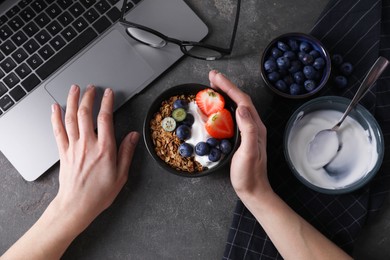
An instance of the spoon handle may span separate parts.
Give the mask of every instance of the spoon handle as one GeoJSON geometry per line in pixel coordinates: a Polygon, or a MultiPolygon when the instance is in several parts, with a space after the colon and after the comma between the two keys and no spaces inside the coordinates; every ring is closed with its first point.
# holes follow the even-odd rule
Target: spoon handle
{"type": "Polygon", "coordinates": [[[386,58],[380,56],[371,67],[357,91],[348,107],[347,108],[343,115],[336,125],[331,129],[333,130],[337,130],[340,126],[341,124],[349,113],[358,103],[367,93],[374,84],[379,77],[387,66],[389,62],[386,58]]]}

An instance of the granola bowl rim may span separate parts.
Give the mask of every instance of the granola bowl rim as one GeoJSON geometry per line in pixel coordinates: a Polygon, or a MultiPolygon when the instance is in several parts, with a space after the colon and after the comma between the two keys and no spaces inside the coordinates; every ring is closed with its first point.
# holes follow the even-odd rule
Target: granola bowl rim
{"type": "Polygon", "coordinates": [[[234,125],[234,135],[231,139],[233,143],[233,148],[231,152],[223,158],[221,160],[217,166],[200,172],[196,172],[192,173],[175,169],[166,163],[156,154],[155,149],[151,135],[150,126],[150,122],[155,114],[160,108],[163,101],[168,99],[173,96],[178,95],[196,95],[196,93],[204,89],[210,88],[212,87],[197,83],[186,83],[171,87],[165,90],[153,100],[146,115],[143,126],[143,139],[148,152],[161,168],[170,173],[183,177],[189,177],[189,178],[206,176],[221,170],[225,165],[231,161],[232,157],[240,142],[240,136],[238,127],[236,121],[235,116],[236,104],[224,93],[214,89],[224,97],[225,101],[225,106],[232,114],[234,125]]]}

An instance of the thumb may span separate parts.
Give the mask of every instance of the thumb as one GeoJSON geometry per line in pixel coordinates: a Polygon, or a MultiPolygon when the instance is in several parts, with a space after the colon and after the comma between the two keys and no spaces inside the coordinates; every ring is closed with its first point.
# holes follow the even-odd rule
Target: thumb
{"type": "Polygon", "coordinates": [[[118,172],[119,176],[127,175],[129,170],[129,169],[134,153],[136,147],[139,139],[139,133],[135,132],[131,132],[124,138],[120,146],[118,154],[118,163],[117,161],[118,172]]]}
{"type": "Polygon", "coordinates": [[[254,155],[253,152],[258,150],[254,148],[256,147],[259,139],[259,130],[256,123],[251,114],[249,109],[247,107],[243,106],[239,106],[236,111],[236,118],[239,129],[241,133],[241,144],[239,150],[240,150],[246,154],[250,155],[254,155]]]}

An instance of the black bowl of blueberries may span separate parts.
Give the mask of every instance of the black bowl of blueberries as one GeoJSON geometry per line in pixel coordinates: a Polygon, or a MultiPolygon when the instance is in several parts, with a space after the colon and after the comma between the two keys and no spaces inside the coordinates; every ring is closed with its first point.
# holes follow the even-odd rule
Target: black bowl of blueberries
{"type": "Polygon", "coordinates": [[[271,41],[264,51],[261,60],[261,76],[266,84],[272,91],[278,95],[286,98],[297,99],[306,98],[319,92],[326,84],[330,76],[331,70],[331,62],[329,54],[321,42],[313,36],[302,33],[288,33],[277,37],[271,41]]]}

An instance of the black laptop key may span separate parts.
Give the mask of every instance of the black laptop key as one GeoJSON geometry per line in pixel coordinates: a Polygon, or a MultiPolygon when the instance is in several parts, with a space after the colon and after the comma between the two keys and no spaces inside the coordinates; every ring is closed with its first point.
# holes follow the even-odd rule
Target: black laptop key
{"type": "Polygon", "coordinates": [[[46,13],[53,19],[59,15],[62,11],[60,7],[56,4],[55,3],[51,5],[46,9],[46,13]]]}
{"type": "Polygon", "coordinates": [[[87,10],[84,14],[85,15],[83,15],[86,20],[90,23],[92,23],[98,19],[100,15],[98,13],[94,8],[91,8],[87,10]]]}
{"type": "Polygon", "coordinates": [[[3,81],[9,89],[11,89],[18,83],[19,83],[20,80],[14,72],[9,73],[11,74],[6,75],[3,79],[3,81]]]}
{"type": "Polygon", "coordinates": [[[10,95],[16,102],[20,100],[22,97],[26,95],[26,93],[19,85],[17,86],[13,89],[11,90],[9,94],[10,94],[10,95]]]}
{"type": "Polygon", "coordinates": [[[39,29],[37,25],[32,21],[31,22],[27,24],[27,25],[22,28],[23,31],[30,37],[31,37],[36,33],[40,30],[39,29]]]}
{"type": "Polygon", "coordinates": [[[73,2],[73,0],[58,0],[57,3],[63,10],[67,9],[73,2]]]}
{"type": "Polygon", "coordinates": [[[0,67],[2,68],[5,73],[9,73],[12,69],[16,67],[16,63],[9,57],[8,57],[0,63],[0,67]]]}
{"type": "Polygon", "coordinates": [[[8,89],[1,81],[0,84],[0,97],[4,95],[6,92],[7,94],[8,89]]]}
{"type": "Polygon", "coordinates": [[[14,34],[11,38],[14,43],[18,46],[20,46],[25,42],[26,42],[28,38],[27,38],[26,34],[22,31],[18,31],[18,32],[14,34]]]}
{"type": "Polygon", "coordinates": [[[11,55],[14,60],[19,64],[25,60],[28,56],[28,55],[24,49],[22,48],[17,49],[12,55],[11,55]]]}
{"type": "Polygon", "coordinates": [[[41,28],[45,27],[51,20],[47,14],[45,13],[40,13],[34,20],[38,25],[41,28]]]}
{"type": "Polygon", "coordinates": [[[58,51],[63,47],[64,47],[66,43],[64,39],[59,35],[56,36],[49,42],[52,47],[57,51],[58,51]]]}
{"type": "Polygon", "coordinates": [[[35,17],[36,14],[35,13],[32,9],[33,8],[28,7],[24,9],[23,9],[20,14],[20,17],[26,22],[28,22],[35,17]]]}
{"type": "Polygon", "coordinates": [[[93,26],[99,33],[99,34],[106,30],[111,24],[111,22],[104,16],[103,16],[93,24],[93,26]]]}
{"type": "Polygon", "coordinates": [[[15,70],[15,73],[22,79],[23,79],[28,76],[31,72],[31,70],[26,63],[22,63],[22,64],[18,66],[15,70]]]}
{"type": "Polygon", "coordinates": [[[10,107],[12,107],[14,103],[12,99],[7,95],[6,95],[0,98],[0,107],[3,111],[7,111],[10,107]]]}
{"type": "Polygon", "coordinates": [[[135,5],[130,2],[129,1],[126,5],[126,10],[125,11],[127,12],[134,7],[134,6],[135,5]]]}
{"type": "Polygon", "coordinates": [[[138,4],[141,0],[131,0],[135,3],[133,4],[138,4]]]}
{"type": "Polygon", "coordinates": [[[4,24],[8,21],[8,19],[5,15],[1,15],[3,16],[0,16],[0,26],[4,24]]]}
{"type": "Polygon", "coordinates": [[[16,6],[13,7],[9,10],[6,12],[6,16],[10,18],[12,18],[14,16],[21,10],[20,7],[16,6]]]}
{"type": "Polygon", "coordinates": [[[83,17],[80,17],[76,19],[72,24],[75,29],[80,33],[81,32],[86,28],[88,27],[88,23],[87,22],[83,17]]]}
{"type": "Polygon", "coordinates": [[[0,29],[0,39],[4,41],[5,40],[10,37],[13,33],[11,29],[8,25],[3,25],[0,29]]]}
{"type": "Polygon", "coordinates": [[[6,75],[5,74],[0,68],[0,78],[2,78],[6,75]]]}
{"type": "Polygon", "coordinates": [[[33,54],[35,51],[39,49],[39,44],[33,39],[31,39],[27,41],[23,46],[27,51],[29,54],[33,54]]]}
{"type": "Polygon", "coordinates": [[[44,0],[37,0],[35,1],[31,4],[31,7],[38,13],[44,10],[47,6],[47,5],[44,0]]]}
{"type": "Polygon", "coordinates": [[[21,82],[21,86],[28,92],[30,92],[32,90],[41,83],[41,82],[38,77],[34,74],[29,75],[26,79],[21,82]]]}
{"type": "Polygon", "coordinates": [[[20,2],[19,0],[18,6],[23,9],[24,8],[29,5],[31,1],[29,0],[21,0],[20,2]]]}
{"type": "Polygon", "coordinates": [[[120,10],[116,7],[111,8],[106,14],[112,22],[116,22],[120,18],[121,14],[120,10]]]}
{"type": "Polygon", "coordinates": [[[42,30],[38,33],[35,35],[35,39],[42,45],[49,41],[51,38],[49,34],[46,30],[42,29],[44,30],[42,30]]]}
{"type": "Polygon", "coordinates": [[[5,41],[2,45],[1,43],[0,47],[1,51],[6,55],[10,55],[16,48],[15,44],[10,40],[5,41]]]}
{"type": "Polygon", "coordinates": [[[100,0],[96,5],[95,3],[95,8],[102,14],[103,14],[109,10],[111,6],[104,0],[100,0]]]}
{"type": "Polygon", "coordinates": [[[39,50],[38,51],[39,55],[45,60],[49,59],[54,53],[54,50],[47,44],[45,45],[39,50]]]}
{"type": "Polygon", "coordinates": [[[71,42],[64,47],[61,51],[55,54],[52,58],[47,61],[40,67],[35,71],[41,79],[45,79],[71,58],[82,49],[90,42],[97,37],[96,31],[95,33],[92,28],[88,28],[71,42]]]}
{"type": "Polygon", "coordinates": [[[85,10],[85,8],[79,3],[77,2],[73,4],[69,9],[70,13],[75,17],[77,17],[81,15],[85,10]]]}
{"type": "Polygon", "coordinates": [[[39,56],[38,54],[34,54],[29,58],[27,60],[27,64],[33,69],[35,69],[39,67],[43,62],[43,61],[39,56]]]}
{"type": "Polygon", "coordinates": [[[87,9],[94,5],[96,2],[96,0],[80,0],[80,1],[85,8],[87,9]]]}
{"type": "Polygon", "coordinates": [[[118,0],[108,0],[108,2],[112,5],[114,5],[120,1],[118,0]]]}
{"type": "Polygon", "coordinates": [[[47,29],[52,36],[54,36],[60,32],[63,28],[58,22],[59,21],[54,21],[52,22],[48,25],[46,29],[47,29]]]}
{"type": "Polygon", "coordinates": [[[15,16],[15,17],[11,19],[8,23],[11,28],[15,31],[19,30],[21,28],[25,25],[25,21],[24,23],[23,21],[19,16],[15,16]]]}
{"type": "Polygon", "coordinates": [[[69,26],[68,27],[64,29],[61,33],[61,34],[67,41],[71,41],[75,36],[76,38],[77,33],[76,32],[73,28],[74,27],[69,26]]]}

